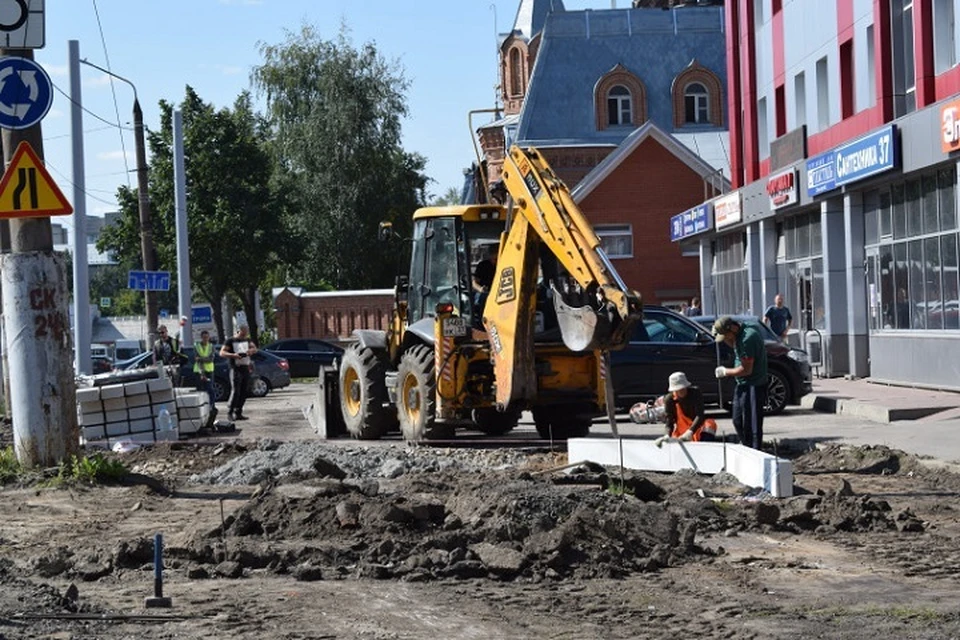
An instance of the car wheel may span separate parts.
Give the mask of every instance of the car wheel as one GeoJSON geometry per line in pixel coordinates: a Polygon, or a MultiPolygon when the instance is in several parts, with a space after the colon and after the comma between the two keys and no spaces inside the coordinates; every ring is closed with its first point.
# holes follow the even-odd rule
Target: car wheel
{"type": "Polygon", "coordinates": [[[216,377],[213,382],[214,396],[217,402],[226,402],[229,398],[231,390],[230,385],[225,381],[216,377]]]}
{"type": "Polygon", "coordinates": [[[764,410],[766,415],[775,415],[780,413],[784,410],[791,395],[789,382],[783,374],[776,370],[772,369],[768,371],[767,401],[764,410]]]}
{"type": "Polygon", "coordinates": [[[269,393],[270,389],[269,383],[265,378],[257,376],[251,381],[250,388],[251,396],[259,398],[265,397],[269,393]]]}

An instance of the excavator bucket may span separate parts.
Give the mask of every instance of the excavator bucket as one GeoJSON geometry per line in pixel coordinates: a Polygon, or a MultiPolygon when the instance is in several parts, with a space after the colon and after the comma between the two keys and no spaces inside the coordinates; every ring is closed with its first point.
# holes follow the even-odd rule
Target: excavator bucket
{"type": "Polygon", "coordinates": [[[564,303],[561,294],[554,289],[553,300],[562,339],[566,347],[573,351],[578,352],[603,348],[604,344],[609,343],[611,335],[611,323],[607,315],[588,306],[576,307],[564,303]]]}

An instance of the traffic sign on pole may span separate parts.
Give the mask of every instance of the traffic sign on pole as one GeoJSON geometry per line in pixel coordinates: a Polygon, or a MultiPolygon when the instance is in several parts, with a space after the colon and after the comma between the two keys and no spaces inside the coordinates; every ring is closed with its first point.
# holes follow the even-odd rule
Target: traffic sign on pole
{"type": "Polygon", "coordinates": [[[0,47],[10,49],[36,49],[45,47],[45,29],[44,10],[45,0],[0,0],[0,47]]]}
{"type": "Polygon", "coordinates": [[[44,68],[30,59],[14,56],[5,56],[0,59],[0,127],[17,130],[29,128],[39,123],[49,111],[53,101],[52,83],[44,68]]]}
{"type": "Polygon", "coordinates": [[[166,271],[154,271],[132,270],[128,272],[128,289],[147,291],[168,291],[170,286],[170,272],[166,271]]]}
{"type": "Polygon", "coordinates": [[[18,146],[10,163],[0,180],[0,218],[5,219],[70,215],[73,211],[73,207],[66,199],[33,149],[26,141],[22,141],[18,146]]]}

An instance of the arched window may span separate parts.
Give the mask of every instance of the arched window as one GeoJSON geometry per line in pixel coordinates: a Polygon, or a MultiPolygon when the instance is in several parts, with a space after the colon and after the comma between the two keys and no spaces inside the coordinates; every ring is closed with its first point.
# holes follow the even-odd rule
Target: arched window
{"type": "Polygon", "coordinates": [[[522,76],[521,57],[519,49],[512,48],[509,55],[510,63],[510,92],[511,96],[519,96],[523,94],[522,76]]]}
{"type": "Polygon", "coordinates": [[[705,86],[697,81],[686,85],[684,93],[685,117],[685,123],[700,124],[706,124],[710,122],[709,105],[709,93],[705,86]]]}
{"type": "Polygon", "coordinates": [[[632,113],[631,96],[630,91],[625,87],[621,85],[616,85],[609,90],[607,97],[608,126],[625,125],[629,125],[633,123],[632,113]]]}

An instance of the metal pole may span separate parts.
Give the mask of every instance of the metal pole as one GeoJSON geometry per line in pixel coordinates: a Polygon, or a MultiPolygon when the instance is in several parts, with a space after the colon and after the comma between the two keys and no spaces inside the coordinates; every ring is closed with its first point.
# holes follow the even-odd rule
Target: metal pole
{"type": "MultiPolygon", "coordinates": [[[[75,379],[71,361],[73,353],[67,302],[65,260],[53,252],[52,230],[49,217],[12,219],[10,223],[11,253],[4,255],[0,267],[5,330],[7,341],[10,394],[6,399],[12,410],[15,451],[19,462],[25,466],[54,466],[79,449],[79,429],[77,421],[75,379]]],[[[43,157],[42,132],[38,124],[23,130],[2,129],[2,141],[5,164],[9,164],[19,143],[26,140],[39,158],[43,157]]],[[[32,49],[0,49],[0,54],[33,59],[32,49]]]]}
{"type": "Polygon", "coordinates": [[[192,304],[187,216],[186,183],[182,113],[176,109],[173,113],[173,142],[174,180],[176,207],[177,269],[178,279],[178,299],[181,317],[187,318],[181,332],[181,344],[186,345],[193,345],[192,320],[192,304]]]}
{"type": "Polygon", "coordinates": [[[91,348],[92,328],[90,323],[89,282],[86,228],[83,120],[79,55],[79,41],[70,39],[69,44],[69,63],[71,106],[71,136],[73,145],[72,168],[74,219],[73,250],[73,293],[75,352],[75,369],[77,374],[92,374],[91,348]]]}

